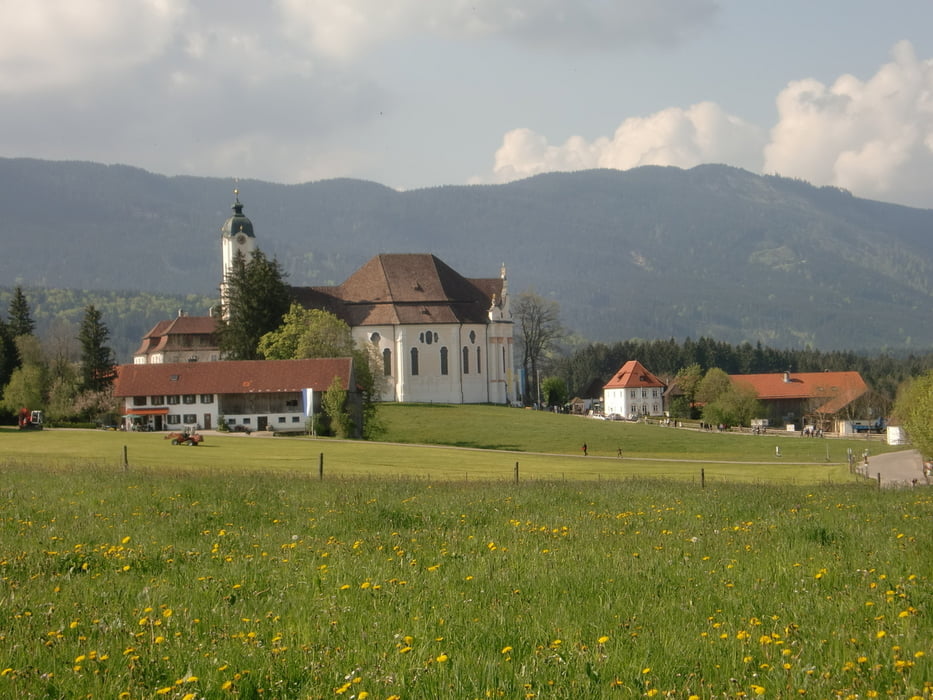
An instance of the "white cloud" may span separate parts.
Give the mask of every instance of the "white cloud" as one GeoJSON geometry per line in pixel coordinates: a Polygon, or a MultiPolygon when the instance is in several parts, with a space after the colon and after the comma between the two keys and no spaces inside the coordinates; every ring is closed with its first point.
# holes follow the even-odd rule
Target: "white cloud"
{"type": "Polygon", "coordinates": [[[0,0],[0,82],[0,93],[26,93],[76,84],[91,77],[126,72],[161,52],[172,37],[174,25],[184,13],[187,0],[87,0],[63,2],[59,0],[0,0]]]}
{"type": "Polygon", "coordinates": [[[453,39],[467,39],[482,36],[499,36],[552,49],[563,47],[582,49],[617,47],[640,43],[668,43],[679,40],[696,26],[710,21],[718,11],[718,0],[487,0],[448,0],[441,2],[413,0],[278,0],[288,33],[297,41],[308,44],[316,51],[328,56],[347,59],[366,49],[369,45],[417,35],[425,35],[453,39]]]}
{"type": "Polygon", "coordinates": [[[551,146],[544,137],[527,129],[517,129],[507,133],[495,155],[493,182],[503,182],[544,172],[599,168],[628,169],[644,165],[670,165],[687,168],[703,163],[722,162],[753,170],[759,170],[764,139],[760,129],[724,112],[719,106],[709,102],[702,102],[687,109],[669,108],[648,117],[626,119],[616,130],[612,138],[599,138],[591,142],[575,135],[560,146],[551,146]]]}
{"type": "Polygon", "coordinates": [[[802,178],[816,184],[843,187],[860,196],[929,207],[929,184],[933,179],[933,60],[918,61],[909,42],[901,42],[893,48],[893,61],[881,67],[875,75],[864,83],[851,75],[840,76],[830,88],[815,80],[804,80],[791,83],[778,96],[779,121],[771,133],[771,141],[765,150],[765,171],[802,178]]]}

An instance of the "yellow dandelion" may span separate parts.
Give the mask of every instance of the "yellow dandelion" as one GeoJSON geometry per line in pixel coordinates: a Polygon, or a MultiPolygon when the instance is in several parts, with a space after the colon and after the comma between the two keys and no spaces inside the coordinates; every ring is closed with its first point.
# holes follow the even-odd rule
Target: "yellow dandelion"
{"type": "Polygon", "coordinates": [[[642,675],[650,673],[652,669],[650,667],[646,667],[642,669],[642,675]]]}
{"type": "Polygon", "coordinates": [[[500,653],[504,655],[512,652],[513,648],[512,646],[506,646],[504,647],[503,647],[500,653]]]}
{"type": "Polygon", "coordinates": [[[447,662],[449,658],[447,654],[443,653],[436,657],[436,662],[441,663],[447,662]]]}
{"type": "Polygon", "coordinates": [[[880,639],[886,636],[886,631],[884,630],[879,630],[876,634],[876,638],[880,639]]]}
{"type": "Polygon", "coordinates": [[[610,637],[605,635],[598,638],[597,641],[598,644],[604,644],[609,641],[610,637]]]}

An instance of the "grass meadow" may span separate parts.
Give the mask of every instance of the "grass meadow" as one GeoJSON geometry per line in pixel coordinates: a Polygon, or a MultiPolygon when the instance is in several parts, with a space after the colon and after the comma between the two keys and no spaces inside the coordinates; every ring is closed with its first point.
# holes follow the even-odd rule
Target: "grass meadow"
{"type": "MultiPolygon", "coordinates": [[[[782,438],[783,460],[773,458],[775,436],[722,435],[493,409],[482,442],[458,448],[213,435],[199,448],[172,447],[157,434],[58,431],[0,436],[0,696],[22,698],[355,698],[787,698],[933,698],[932,489],[882,489],[858,481],[819,451],[844,449],[845,442],[782,438]],[[502,415],[521,423],[503,438],[502,415]],[[318,454],[325,453],[325,479],[318,479],[318,454]],[[515,460],[523,466],[519,484],[512,479],[515,460]],[[705,489],[697,481],[700,467],[708,472],[705,489]],[[587,440],[593,458],[576,453],[587,440]]],[[[385,412],[390,436],[397,440],[442,441],[422,431],[433,411],[385,412]]],[[[466,422],[473,414],[442,408],[434,426],[466,422]]],[[[467,443],[468,431],[457,429],[447,439],[467,443]]]]}

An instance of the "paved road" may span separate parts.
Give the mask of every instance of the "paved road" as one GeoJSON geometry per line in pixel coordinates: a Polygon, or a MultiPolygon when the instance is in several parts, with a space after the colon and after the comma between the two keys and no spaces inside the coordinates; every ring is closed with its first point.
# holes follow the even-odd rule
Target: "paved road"
{"type": "Polygon", "coordinates": [[[923,476],[923,461],[918,450],[908,450],[870,456],[866,473],[864,466],[859,467],[870,479],[880,479],[882,487],[911,486],[916,479],[916,485],[929,485],[931,481],[923,476]]]}

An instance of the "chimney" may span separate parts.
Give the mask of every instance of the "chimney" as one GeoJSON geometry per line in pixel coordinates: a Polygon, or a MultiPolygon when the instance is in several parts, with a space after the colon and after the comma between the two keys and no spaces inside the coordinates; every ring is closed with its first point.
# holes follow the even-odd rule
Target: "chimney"
{"type": "Polygon", "coordinates": [[[790,383],[791,380],[789,371],[785,371],[783,375],[783,382],[786,383],[790,383]]]}

